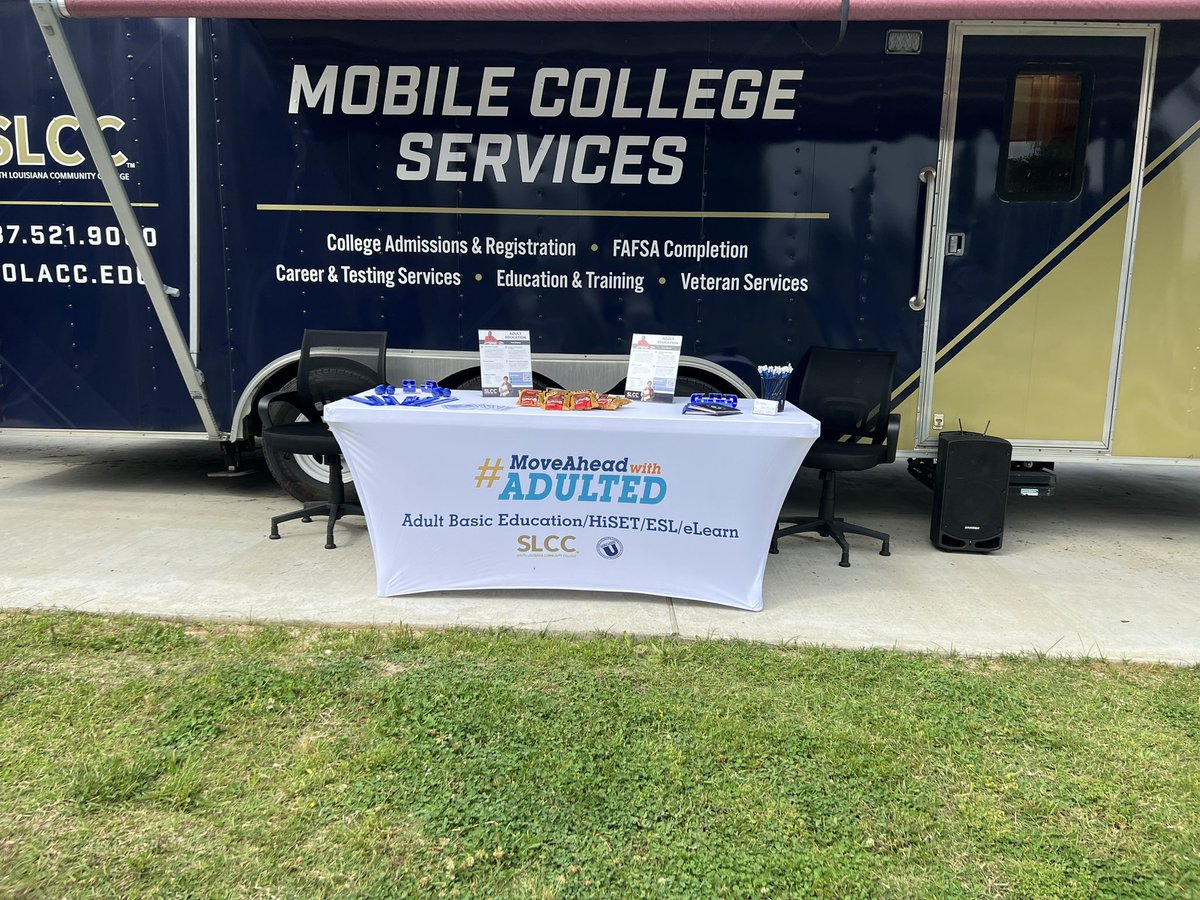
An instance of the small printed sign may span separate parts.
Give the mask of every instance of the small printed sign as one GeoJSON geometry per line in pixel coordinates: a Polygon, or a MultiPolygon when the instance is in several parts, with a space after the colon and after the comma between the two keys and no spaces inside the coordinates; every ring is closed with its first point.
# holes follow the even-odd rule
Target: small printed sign
{"type": "Polygon", "coordinates": [[[521,388],[533,388],[529,330],[478,330],[479,339],[481,382],[481,394],[486,397],[515,397],[521,388]]]}
{"type": "Polygon", "coordinates": [[[644,401],[669,403],[673,402],[682,343],[682,335],[672,335],[634,334],[631,347],[625,394],[627,398],[644,401]]]}

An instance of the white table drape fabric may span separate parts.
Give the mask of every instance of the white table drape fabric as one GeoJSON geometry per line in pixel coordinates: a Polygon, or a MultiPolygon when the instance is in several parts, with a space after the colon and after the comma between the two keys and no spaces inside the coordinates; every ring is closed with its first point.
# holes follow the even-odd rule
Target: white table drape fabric
{"type": "Polygon", "coordinates": [[[749,400],[741,400],[742,416],[682,415],[683,404],[634,403],[615,411],[557,412],[517,407],[514,400],[482,398],[475,392],[457,391],[458,401],[430,407],[368,406],[348,399],[329,404],[323,414],[342,448],[363,506],[375,559],[379,595],[392,596],[434,590],[505,588],[543,588],[630,592],[699,600],[754,610],[762,609],[762,583],[772,531],[791,480],[819,432],[819,422],[789,404],[779,416],[752,415],[749,400]]]}

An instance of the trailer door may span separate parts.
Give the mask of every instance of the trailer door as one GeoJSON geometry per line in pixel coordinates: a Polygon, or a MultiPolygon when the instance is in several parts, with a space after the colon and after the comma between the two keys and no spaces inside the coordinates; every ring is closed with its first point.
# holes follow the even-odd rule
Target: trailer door
{"type": "Polygon", "coordinates": [[[1031,451],[1072,449],[1084,453],[1105,453],[1109,447],[1124,312],[1143,159],[1148,86],[1157,29],[1151,26],[974,23],[952,26],[939,167],[923,366],[924,383],[917,432],[928,446],[942,429],[987,430],[1031,451]]]}

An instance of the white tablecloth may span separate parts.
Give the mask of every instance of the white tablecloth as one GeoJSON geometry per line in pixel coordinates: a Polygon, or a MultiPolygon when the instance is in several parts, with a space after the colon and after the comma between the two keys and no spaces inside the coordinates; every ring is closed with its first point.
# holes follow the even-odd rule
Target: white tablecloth
{"type": "Polygon", "coordinates": [[[745,399],[741,416],[681,415],[684,403],[633,403],[615,411],[555,412],[516,407],[515,400],[480,397],[476,392],[457,391],[458,401],[431,407],[372,407],[347,399],[327,405],[324,414],[344,453],[366,515],[381,597],[447,589],[542,588],[632,592],[700,600],[754,610],[762,609],[762,583],[772,530],[789,484],[820,429],[816,420],[789,404],[779,416],[753,415],[745,399]]]}

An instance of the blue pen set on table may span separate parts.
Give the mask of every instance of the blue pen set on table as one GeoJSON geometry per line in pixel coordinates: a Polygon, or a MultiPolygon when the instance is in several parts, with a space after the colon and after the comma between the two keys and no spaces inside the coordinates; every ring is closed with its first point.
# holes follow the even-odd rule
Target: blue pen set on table
{"type": "Polygon", "coordinates": [[[759,366],[758,370],[762,383],[761,398],[777,402],[779,411],[783,410],[787,392],[789,380],[793,370],[790,364],[770,366],[759,366]]]}
{"type": "Polygon", "coordinates": [[[346,398],[366,405],[375,406],[430,406],[456,401],[450,389],[442,387],[433,381],[427,381],[420,386],[420,391],[430,395],[423,397],[416,395],[417,389],[415,380],[406,379],[402,381],[402,393],[411,394],[398,401],[395,396],[396,388],[389,384],[383,384],[376,387],[373,394],[365,396],[351,396],[346,398]]]}

